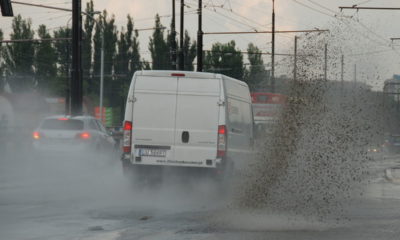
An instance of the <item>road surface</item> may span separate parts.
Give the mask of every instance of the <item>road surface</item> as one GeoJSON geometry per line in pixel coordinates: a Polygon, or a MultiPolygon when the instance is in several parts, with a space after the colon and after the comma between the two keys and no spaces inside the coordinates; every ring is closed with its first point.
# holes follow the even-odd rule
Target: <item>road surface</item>
{"type": "Polygon", "coordinates": [[[400,155],[383,159],[381,156],[370,162],[371,177],[365,187],[364,194],[345,204],[344,215],[339,219],[330,218],[322,221],[281,214],[271,214],[262,210],[254,211],[237,210],[230,206],[227,200],[222,198],[219,189],[211,187],[209,183],[187,182],[180,179],[170,179],[152,190],[134,189],[124,180],[118,159],[97,159],[90,156],[82,158],[51,158],[35,160],[25,153],[17,153],[1,157],[0,180],[0,239],[14,240],[49,239],[68,240],[72,239],[129,240],[138,239],[143,240],[216,239],[294,239],[298,240],[323,239],[350,239],[354,240],[383,239],[400,239],[400,185],[385,178],[385,169],[400,165],[400,155]]]}

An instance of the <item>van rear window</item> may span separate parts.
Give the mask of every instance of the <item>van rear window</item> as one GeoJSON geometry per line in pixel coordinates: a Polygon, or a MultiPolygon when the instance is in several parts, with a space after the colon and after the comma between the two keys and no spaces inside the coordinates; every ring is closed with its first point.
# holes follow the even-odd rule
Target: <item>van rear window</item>
{"type": "Polygon", "coordinates": [[[52,119],[48,119],[43,122],[41,127],[42,129],[53,130],[83,130],[84,126],[84,125],[83,121],[79,120],[70,119],[66,120],[52,119]]]}

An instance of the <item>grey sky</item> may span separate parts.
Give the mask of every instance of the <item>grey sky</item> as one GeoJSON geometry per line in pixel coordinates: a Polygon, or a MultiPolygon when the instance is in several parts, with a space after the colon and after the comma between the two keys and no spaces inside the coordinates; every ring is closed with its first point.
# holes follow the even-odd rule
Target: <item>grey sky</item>
{"type": "MultiPolygon", "coordinates": [[[[351,66],[355,63],[359,63],[360,79],[363,71],[371,79],[369,83],[379,88],[384,79],[388,78],[395,73],[400,73],[400,47],[395,51],[391,50],[389,37],[400,37],[400,31],[398,24],[400,17],[400,11],[362,11],[346,10],[342,13],[352,17],[350,24],[356,29],[346,29],[356,35],[355,39],[365,39],[369,43],[358,45],[355,41],[347,43],[354,53],[361,54],[347,59],[346,79],[351,79],[353,75],[351,66]],[[364,54],[372,51],[380,53],[364,54]]],[[[331,27],[337,22],[341,22],[333,15],[341,15],[338,6],[350,6],[356,4],[360,6],[400,7],[400,1],[394,0],[276,0],[276,18],[277,30],[309,29],[318,28],[322,29],[331,27]]],[[[271,30],[271,6],[272,0],[202,0],[205,6],[204,13],[203,28],[204,32],[221,31],[238,31],[271,30]]],[[[126,24],[126,15],[131,13],[135,22],[135,28],[147,28],[154,26],[154,17],[157,12],[162,16],[162,24],[168,27],[171,19],[169,15],[171,11],[171,0],[94,0],[96,10],[106,9],[115,16],[119,29],[126,24]]],[[[14,13],[31,18],[35,29],[40,24],[45,24],[51,29],[66,25],[70,17],[70,13],[46,9],[28,7],[14,4],[14,13]]],[[[217,41],[224,42],[234,39],[240,49],[245,50],[249,42],[253,42],[263,51],[270,51],[271,45],[271,36],[266,34],[253,34],[249,35],[208,35],[204,37],[204,49],[210,49],[211,45],[217,41]]],[[[185,26],[194,40],[196,38],[197,16],[194,11],[197,7],[197,0],[185,0],[187,6],[186,11],[185,26]]],[[[293,45],[294,34],[278,34],[277,39],[277,53],[290,53],[293,45]]],[[[20,0],[27,2],[70,8],[72,0],[44,0],[40,1],[32,0],[20,0]]],[[[149,57],[147,48],[150,31],[142,31],[140,35],[141,54],[145,58],[149,57]]],[[[7,38],[11,27],[11,20],[1,17],[0,24],[7,38]]],[[[277,71],[282,74],[291,74],[287,66],[277,66],[277,71]]],[[[177,14],[179,14],[180,1],[176,1],[177,14]]],[[[267,64],[270,58],[267,54],[264,59],[267,64]]],[[[83,0],[82,9],[84,9],[87,1],[83,0]]],[[[179,28],[179,16],[177,22],[179,28]]],[[[333,73],[331,77],[337,77],[333,73]]]]}

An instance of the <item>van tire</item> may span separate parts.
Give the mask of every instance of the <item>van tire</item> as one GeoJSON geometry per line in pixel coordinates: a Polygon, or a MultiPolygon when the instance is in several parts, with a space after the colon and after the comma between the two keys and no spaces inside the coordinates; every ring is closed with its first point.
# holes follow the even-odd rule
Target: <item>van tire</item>
{"type": "Polygon", "coordinates": [[[224,165],[221,166],[218,172],[220,173],[216,174],[216,179],[218,182],[218,184],[222,191],[223,192],[229,191],[230,188],[232,183],[233,177],[234,165],[232,161],[228,160],[229,161],[226,161],[224,165]]]}
{"type": "Polygon", "coordinates": [[[134,181],[134,170],[132,165],[128,160],[122,159],[122,169],[124,177],[126,177],[129,181],[131,183],[135,182],[134,181]]]}

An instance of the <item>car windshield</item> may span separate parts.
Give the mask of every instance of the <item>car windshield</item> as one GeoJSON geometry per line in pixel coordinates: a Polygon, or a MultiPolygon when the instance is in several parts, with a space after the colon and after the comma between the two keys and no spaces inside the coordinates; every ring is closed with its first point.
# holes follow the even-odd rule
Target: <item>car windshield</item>
{"type": "Polygon", "coordinates": [[[84,126],[84,125],[83,121],[79,120],[74,120],[70,119],[66,120],[52,119],[46,119],[41,126],[41,129],[50,130],[82,130],[84,126]]]}

